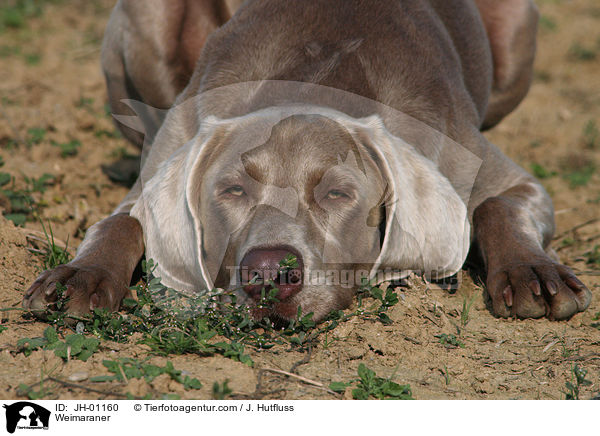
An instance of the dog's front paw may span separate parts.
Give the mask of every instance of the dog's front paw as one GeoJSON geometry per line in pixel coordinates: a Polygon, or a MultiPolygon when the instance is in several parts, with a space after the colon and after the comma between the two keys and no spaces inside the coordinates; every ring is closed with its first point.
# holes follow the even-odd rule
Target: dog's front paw
{"type": "Polygon", "coordinates": [[[568,318],[578,312],[585,310],[591,302],[591,292],[575,275],[570,268],[555,262],[544,254],[528,256],[525,260],[512,262],[489,269],[487,279],[487,289],[492,301],[493,311],[496,316],[503,317],[516,316],[522,318],[537,318],[545,316],[551,319],[559,320],[568,318]]]}
{"type": "Polygon", "coordinates": [[[45,318],[48,310],[56,310],[58,300],[62,298],[65,302],[64,308],[69,314],[80,315],[86,314],[96,308],[106,308],[112,311],[118,310],[122,299],[131,294],[126,283],[118,280],[106,269],[99,266],[89,265],[65,264],[43,272],[26,292],[23,301],[23,307],[32,311],[41,318],[45,318]],[[59,296],[61,288],[63,293],[59,296]]]}

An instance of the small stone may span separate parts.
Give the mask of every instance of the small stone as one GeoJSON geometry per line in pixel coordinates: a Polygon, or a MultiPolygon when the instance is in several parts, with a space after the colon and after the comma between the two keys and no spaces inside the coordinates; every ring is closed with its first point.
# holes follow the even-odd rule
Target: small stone
{"type": "Polygon", "coordinates": [[[562,121],[566,121],[570,120],[573,116],[571,111],[566,108],[560,108],[558,112],[558,118],[562,121]]]}
{"type": "Polygon", "coordinates": [[[80,382],[85,380],[88,379],[89,376],[87,372],[75,372],[68,377],[68,380],[72,382],[80,382]]]}

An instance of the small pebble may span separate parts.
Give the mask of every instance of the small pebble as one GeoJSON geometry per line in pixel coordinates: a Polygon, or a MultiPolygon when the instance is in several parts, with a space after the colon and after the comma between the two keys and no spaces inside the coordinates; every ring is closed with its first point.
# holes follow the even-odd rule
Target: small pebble
{"type": "Polygon", "coordinates": [[[68,377],[68,380],[72,382],[80,382],[85,380],[89,377],[87,372],[75,372],[68,377]]]}

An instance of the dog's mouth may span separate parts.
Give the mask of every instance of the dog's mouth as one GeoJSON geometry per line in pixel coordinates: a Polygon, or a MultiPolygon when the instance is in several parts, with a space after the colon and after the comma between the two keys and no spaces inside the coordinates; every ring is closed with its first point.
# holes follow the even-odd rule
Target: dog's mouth
{"type": "Polygon", "coordinates": [[[267,318],[272,322],[275,327],[286,327],[291,320],[295,319],[298,313],[298,305],[292,302],[282,302],[273,304],[269,307],[256,305],[251,308],[251,314],[255,321],[267,318]]]}

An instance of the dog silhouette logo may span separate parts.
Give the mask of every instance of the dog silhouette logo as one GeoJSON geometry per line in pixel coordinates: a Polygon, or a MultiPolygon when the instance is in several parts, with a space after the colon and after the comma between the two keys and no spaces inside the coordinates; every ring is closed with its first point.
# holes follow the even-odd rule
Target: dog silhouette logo
{"type": "Polygon", "coordinates": [[[43,407],[31,402],[21,401],[23,402],[17,402],[10,405],[4,405],[6,417],[6,428],[9,433],[14,433],[17,428],[22,429],[48,429],[51,412],[43,407]]]}

